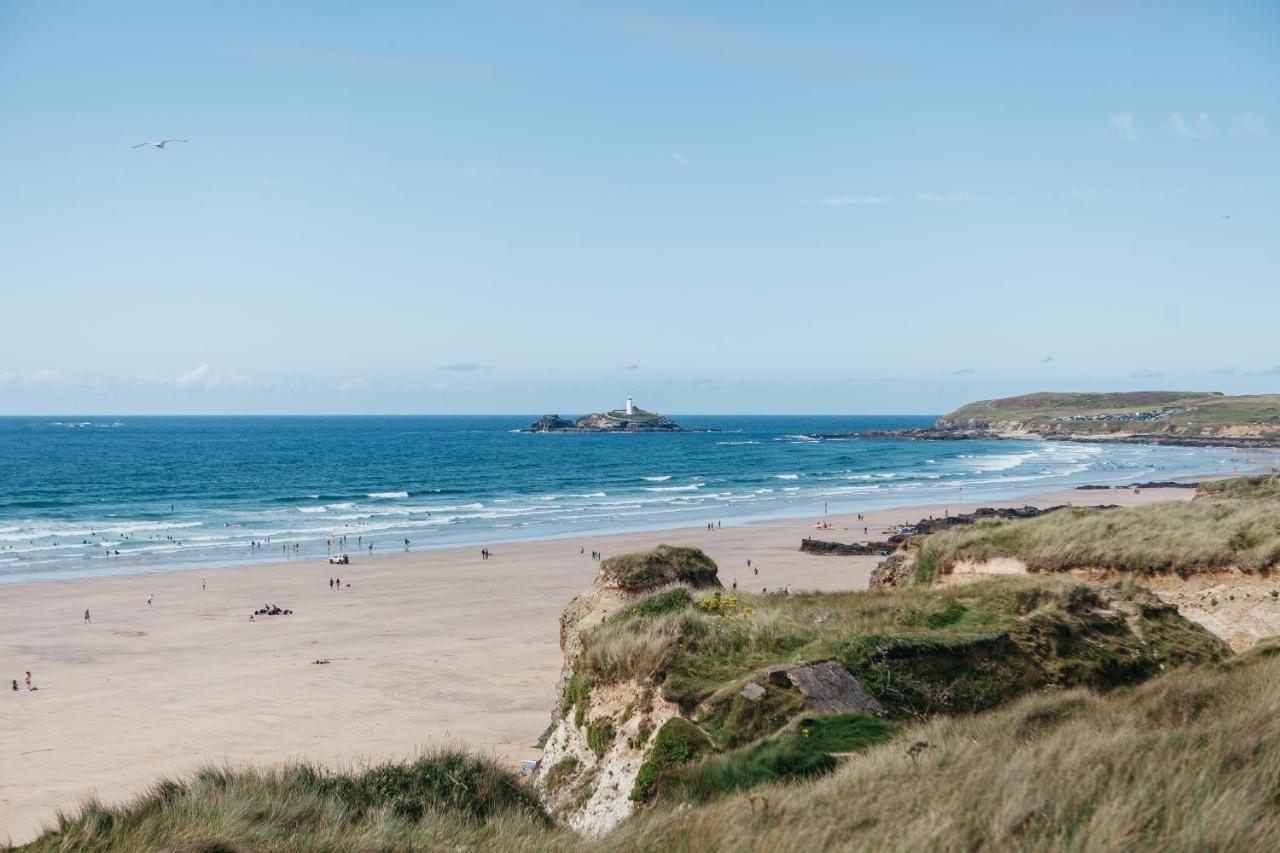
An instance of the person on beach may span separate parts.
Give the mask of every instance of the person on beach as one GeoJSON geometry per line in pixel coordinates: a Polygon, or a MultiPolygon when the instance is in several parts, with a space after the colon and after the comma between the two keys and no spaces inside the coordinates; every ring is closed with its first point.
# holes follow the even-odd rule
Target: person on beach
{"type": "Polygon", "coordinates": [[[147,604],[150,608],[153,604],[153,594],[149,594],[147,600],[147,604]]]}
{"type": "Polygon", "coordinates": [[[410,540],[407,538],[405,538],[404,543],[405,553],[409,552],[410,548],[410,540]]]}
{"type": "Polygon", "coordinates": [[[731,587],[732,591],[736,592],[738,584],[736,577],[735,577],[732,582],[732,586],[731,587]]]}
{"type": "Polygon", "coordinates": [[[329,586],[331,590],[331,592],[334,586],[334,578],[330,576],[329,581],[329,586]]]}
{"type": "Polygon", "coordinates": [[[86,609],[84,613],[84,623],[88,624],[91,623],[90,610],[86,609]]]}
{"type": "Polygon", "coordinates": [[[30,691],[35,689],[32,684],[32,676],[30,671],[25,671],[25,685],[27,690],[30,691]]]}
{"type": "Polygon", "coordinates": [[[368,546],[368,553],[370,556],[372,555],[374,546],[372,541],[371,541],[368,546]]]}
{"type": "Polygon", "coordinates": [[[341,588],[341,581],[339,577],[336,581],[336,588],[340,590],[341,588]]]}
{"type": "Polygon", "coordinates": [[[207,590],[206,578],[202,578],[202,592],[207,590]]]}

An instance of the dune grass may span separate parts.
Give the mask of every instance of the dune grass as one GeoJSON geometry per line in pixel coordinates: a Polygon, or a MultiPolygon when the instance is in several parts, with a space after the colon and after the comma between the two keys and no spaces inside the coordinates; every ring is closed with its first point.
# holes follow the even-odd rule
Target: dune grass
{"type": "Polygon", "coordinates": [[[311,769],[236,772],[208,770],[183,783],[165,783],[127,806],[114,809],[91,803],[25,848],[34,851],[502,850],[600,851],[1001,850],[1124,851],[1138,850],[1280,850],[1280,646],[1273,641],[1223,663],[1178,669],[1139,686],[1101,696],[1079,689],[1028,696],[987,714],[937,718],[913,725],[885,743],[868,748],[814,781],[754,785],[749,792],[722,794],[705,803],[657,803],[595,842],[551,825],[524,793],[511,793],[500,770],[477,758],[454,757],[487,782],[450,771],[465,787],[491,791],[478,809],[469,796],[431,796],[420,817],[399,815],[391,804],[405,793],[399,785],[350,800],[342,791],[314,781],[325,776],[311,769]]]}
{"type": "Polygon", "coordinates": [[[527,839],[552,839],[556,833],[540,803],[503,768],[493,762],[458,750],[444,750],[401,764],[382,764],[356,773],[334,773],[304,764],[271,771],[207,767],[185,781],[162,780],[149,792],[120,807],[109,807],[95,801],[84,804],[75,815],[59,815],[57,826],[23,849],[31,851],[262,850],[308,851],[319,850],[516,849],[527,839]]]}
{"type": "Polygon", "coordinates": [[[927,537],[922,544],[918,564],[926,562],[943,573],[960,560],[984,561],[1000,557],[1018,557],[1033,571],[1064,571],[1074,569],[1098,569],[1149,574],[1171,572],[1182,574],[1232,567],[1247,571],[1269,572],[1280,563],[1280,482],[1276,477],[1260,477],[1206,484],[1206,494],[1190,502],[1173,502],[1099,512],[1082,508],[1064,509],[1032,519],[1010,520],[993,519],[927,537]]]}
{"type": "Polygon", "coordinates": [[[900,728],[895,723],[860,713],[802,717],[779,736],[674,768],[657,783],[664,799],[673,802],[705,802],[727,793],[749,790],[768,783],[814,778],[832,772],[838,763],[833,754],[855,752],[890,739],[900,728]]]}
{"type": "Polygon", "coordinates": [[[1081,689],[1026,697],[1000,710],[976,716],[934,719],[848,761],[831,774],[814,782],[758,788],[749,795],[731,795],[694,808],[653,810],[622,826],[606,839],[606,849],[693,851],[844,850],[1214,850],[1259,851],[1280,849],[1280,715],[1280,659],[1262,647],[1226,665],[1179,669],[1141,686],[1100,697],[1081,689]]]}
{"type": "Polygon", "coordinates": [[[1163,611],[1151,595],[1131,586],[1097,589],[1070,577],[1007,577],[953,588],[909,587],[901,590],[781,596],[743,596],[726,617],[697,606],[612,621],[586,632],[575,678],[596,685],[633,678],[660,684],[663,696],[690,711],[700,706],[714,709],[709,727],[722,747],[732,747],[775,730],[791,715],[781,705],[775,719],[761,720],[762,703],[748,707],[735,697],[745,679],[762,668],[818,660],[838,660],[897,717],[978,711],[1040,687],[1084,685],[1104,689],[1145,679],[1167,665],[1216,659],[1226,653],[1225,646],[1197,627],[1163,611]],[[1113,607],[1122,607],[1132,616],[1122,617],[1113,607]]]}

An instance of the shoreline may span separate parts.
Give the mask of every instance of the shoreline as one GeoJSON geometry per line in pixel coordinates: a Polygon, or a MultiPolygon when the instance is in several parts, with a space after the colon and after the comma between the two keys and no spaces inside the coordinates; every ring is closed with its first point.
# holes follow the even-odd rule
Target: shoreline
{"type": "MultiPolygon", "coordinates": [[[[1069,491],[1082,485],[1121,488],[1134,484],[1130,477],[1175,481],[1195,481],[1261,472],[1280,464],[1280,451],[1268,449],[1256,451],[1268,456],[1266,463],[1256,459],[1242,459],[1241,469],[1231,474],[1167,474],[1154,470],[1144,474],[1113,472],[1114,478],[1099,475],[1088,482],[1069,481],[998,485],[944,494],[933,491],[888,493],[864,504],[847,498],[830,500],[833,515],[875,512],[891,509],[940,505],[948,502],[984,503],[1017,501],[1051,491],[1069,491]]],[[[271,547],[227,557],[175,559],[171,561],[141,562],[128,561],[78,569],[71,560],[61,568],[29,574],[0,574],[0,589],[32,583],[55,583],[136,575],[151,576],[183,571],[219,572],[235,568],[304,562],[338,553],[343,549],[327,550],[321,540],[286,536],[271,540],[271,547]],[[301,542],[301,550],[281,556],[276,544],[301,542]]],[[[650,519],[647,523],[604,525],[592,530],[550,529],[519,534],[515,529],[491,530],[495,536],[483,536],[481,531],[445,542],[414,542],[414,552],[451,550],[529,542],[550,542],[574,539],[593,539],[637,533],[659,533],[684,526],[671,520],[650,519]]],[[[713,518],[730,521],[735,526],[795,521],[801,508],[793,503],[739,515],[720,511],[733,506],[699,508],[702,523],[713,518]]],[[[386,529],[363,533],[385,544],[389,537],[396,554],[407,530],[386,529]]],[[[363,549],[349,549],[348,553],[365,560],[363,549]]],[[[351,538],[362,532],[359,526],[345,531],[351,538]]],[[[340,527],[330,532],[335,536],[345,532],[340,527]]]]}
{"type": "Polygon", "coordinates": [[[827,516],[833,528],[816,532],[809,517],[593,536],[518,541],[492,545],[493,559],[481,560],[477,548],[451,548],[357,557],[347,566],[332,566],[321,557],[227,567],[8,584],[0,604],[0,672],[7,680],[32,670],[37,693],[6,693],[13,762],[0,781],[0,839],[30,840],[56,813],[91,795],[113,803],[144,790],[162,776],[183,775],[206,763],[270,765],[298,759],[339,767],[370,761],[404,759],[426,743],[459,742],[513,763],[538,757],[534,743],[547,724],[561,667],[558,619],[567,602],[589,586],[598,569],[588,552],[623,553],[663,543],[701,547],[718,563],[722,581],[745,592],[789,586],[796,590],[863,590],[879,557],[827,557],[801,553],[800,540],[808,535],[848,542],[879,538],[885,526],[985,506],[1117,503],[1124,506],[1192,498],[1187,488],[1133,490],[1121,488],[1045,492],[1008,501],[985,500],[902,506],[827,516]],[[295,611],[289,616],[247,616],[268,601],[295,611]],[[330,576],[342,577],[343,589],[329,588],[330,576]]]}

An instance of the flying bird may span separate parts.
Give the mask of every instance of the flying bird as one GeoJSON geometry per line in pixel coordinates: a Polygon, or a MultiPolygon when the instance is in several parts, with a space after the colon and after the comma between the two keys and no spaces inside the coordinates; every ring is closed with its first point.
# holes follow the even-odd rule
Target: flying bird
{"type": "Polygon", "coordinates": [[[164,139],[166,140],[144,142],[137,145],[131,146],[134,149],[144,147],[149,145],[155,147],[156,149],[163,150],[166,144],[174,142],[180,142],[185,143],[189,140],[181,139],[164,139]]]}

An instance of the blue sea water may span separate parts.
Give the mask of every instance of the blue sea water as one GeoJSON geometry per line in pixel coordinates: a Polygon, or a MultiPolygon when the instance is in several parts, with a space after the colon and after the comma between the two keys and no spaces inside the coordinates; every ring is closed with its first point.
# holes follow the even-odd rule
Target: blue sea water
{"type": "Polygon", "coordinates": [[[490,544],[501,541],[794,516],[902,505],[1003,498],[1085,483],[1117,483],[1229,472],[1245,462],[1233,450],[1005,441],[810,440],[805,435],[929,425],[933,417],[869,416],[674,416],[687,427],[710,427],[720,431],[629,435],[520,433],[535,416],[0,418],[0,582],[90,576],[275,560],[287,554],[311,557],[326,553],[326,539],[346,534],[351,551],[358,536],[381,552],[400,549],[408,537],[415,548],[490,544]]]}

